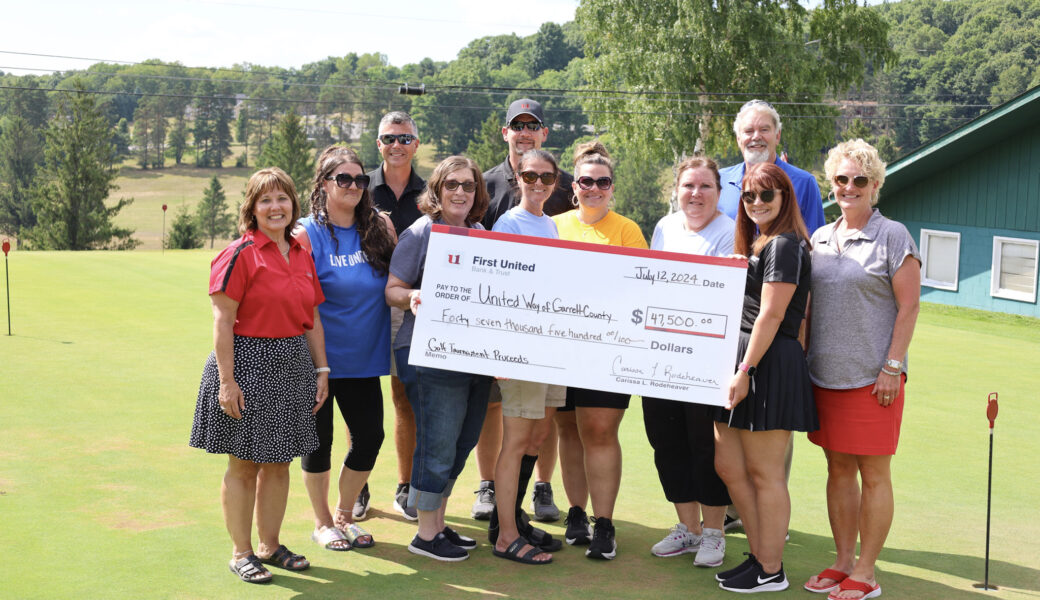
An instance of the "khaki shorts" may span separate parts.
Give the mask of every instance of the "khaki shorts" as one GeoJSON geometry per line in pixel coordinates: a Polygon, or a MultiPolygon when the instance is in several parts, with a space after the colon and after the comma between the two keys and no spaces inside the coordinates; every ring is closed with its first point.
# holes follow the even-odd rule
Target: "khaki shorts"
{"type": "Polygon", "coordinates": [[[566,387],[557,385],[509,379],[498,380],[502,398],[502,412],[503,416],[531,419],[541,419],[545,417],[545,407],[562,407],[566,401],[566,387]]]}
{"type": "MultiPolygon", "coordinates": [[[[393,344],[402,325],[404,313],[401,309],[394,307],[390,307],[390,312],[391,328],[390,332],[391,348],[393,348],[393,344]]],[[[390,375],[396,377],[398,374],[396,362],[393,350],[391,350],[390,357],[390,375]]]]}

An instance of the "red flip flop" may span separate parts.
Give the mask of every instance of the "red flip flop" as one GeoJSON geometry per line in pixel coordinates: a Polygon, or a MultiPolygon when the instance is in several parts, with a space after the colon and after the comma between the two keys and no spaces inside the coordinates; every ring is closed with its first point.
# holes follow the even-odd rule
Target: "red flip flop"
{"type": "Polygon", "coordinates": [[[834,580],[834,583],[825,586],[819,585],[814,586],[807,582],[803,587],[810,592],[819,593],[828,593],[838,588],[840,583],[848,577],[848,574],[834,569],[828,568],[817,574],[817,581],[824,579],[829,579],[834,580]]]}
{"type": "Polygon", "coordinates": [[[845,578],[839,585],[837,590],[832,591],[828,596],[828,600],[865,600],[881,596],[882,591],[880,585],[871,586],[870,584],[849,578],[845,578]],[[857,599],[850,599],[840,598],[834,595],[844,591],[859,591],[864,594],[857,599]]]}

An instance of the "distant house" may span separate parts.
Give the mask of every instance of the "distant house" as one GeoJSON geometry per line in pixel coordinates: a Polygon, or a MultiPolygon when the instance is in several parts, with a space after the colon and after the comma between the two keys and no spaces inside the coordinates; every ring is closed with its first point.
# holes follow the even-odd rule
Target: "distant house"
{"type": "Polygon", "coordinates": [[[1040,241],[1040,85],[889,165],[878,205],[883,214],[906,225],[919,244],[922,255],[922,301],[1040,317],[1037,294],[1040,241]]]}

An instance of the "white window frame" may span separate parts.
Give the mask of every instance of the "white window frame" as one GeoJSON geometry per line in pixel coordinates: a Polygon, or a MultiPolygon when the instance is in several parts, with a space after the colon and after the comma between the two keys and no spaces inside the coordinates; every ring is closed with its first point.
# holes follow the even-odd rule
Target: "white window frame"
{"type": "Polygon", "coordinates": [[[1035,303],[1037,296],[1037,267],[1040,262],[1040,240],[993,236],[993,248],[991,280],[991,296],[999,298],[1035,303]],[[1032,246],[1034,263],[1033,276],[1033,289],[1031,293],[1025,293],[1013,290],[1004,289],[999,287],[1000,275],[1002,266],[1001,261],[1002,254],[1001,250],[1004,243],[1014,243],[1032,246]]]}
{"type": "Polygon", "coordinates": [[[920,233],[922,263],[921,276],[921,284],[933,288],[947,290],[957,292],[959,283],[959,266],[960,244],[961,233],[957,232],[928,229],[921,228],[920,233]],[[931,280],[926,277],[929,248],[929,242],[931,237],[938,237],[951,238],[955,240],[957,245],[957,253],[954,259],[954,280],[952,284],[946,282],[931,280]]]}

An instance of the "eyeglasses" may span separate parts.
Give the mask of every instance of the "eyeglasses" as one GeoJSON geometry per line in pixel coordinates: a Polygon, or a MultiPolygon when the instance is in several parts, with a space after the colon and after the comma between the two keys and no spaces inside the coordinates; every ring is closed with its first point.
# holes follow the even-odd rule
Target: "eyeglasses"
{"type": "Polygon", "coordinates": [[[533,184],[540,179],[543,184],[548,185],[555,183],[558,174],[551,172],[547,172],[539,174],[533,171],[525,171],[520,173],[520,176],[525,183],[529,184],[533,184]]]}
{"type": "MultiPolygon", "coordinates": [[[[869,182],[869,178],[863,174],[850,179],[856,188],[865,188],[869,182]]],[[[834,181],[837,185],[842,186],[848,185],[850,178],[845,175],[839,175],[834,177],[834,181]]]]}
{"type": "Polygon", "coordinates": [[[411,145],[417,138],[416,136],[409,134],[385,134],[378,136],[383,145],[390,146],[395,141],[402,145],[411,145]]]}
{"type": "Polygon", "coordinates": [[[602,177],[594,179],[592,177],[584,176],[575,180],[579,187],[584,190],[588,190],[592,189],[594,185],[601,190],[606,190],[610,188],[613,182],[611,177],[602,177]]]}
{"type": "Polygon", "coordinates": [[[337,186],[345,189],[355,185],[360,190],[366,190],[370,182],[370,177],[367,175],[360,175],[354,176],[344,173],[340,173],[334,176],[329,176],[325,177],[325,180],[334,180],[337,186]]]}
{"type": "Polygon", "coordinates": [[[443,184],[444,189],[451,191],[455,191],[461,186],[463,191],[467,193],[471,193],[475,191],[476,187],[476,181],[471,181],[461,182],[454,180],[446,180],[443,184]]]}
{"type": "Polygon", "coordinates": [[[510,123],[509,128],[516,132],[520,132],[525,128],[531,131],[536,131],[540,130],[544,126],[539,122],[535,121],[523,122],[514,121],[513,123],[510,123]]]}
{"type": "Polygon", "coordinates": [[[781,192],[781,190],[766,189],[759,192],[747,191],[743,191],[740,196],[742,201],[747,204],[751,204],[755,201],[756,197],[760,199],[765,203],[771,203],[781,192]]]}

